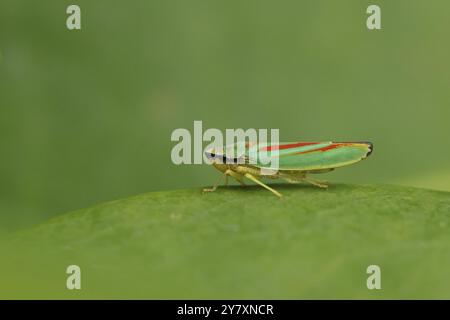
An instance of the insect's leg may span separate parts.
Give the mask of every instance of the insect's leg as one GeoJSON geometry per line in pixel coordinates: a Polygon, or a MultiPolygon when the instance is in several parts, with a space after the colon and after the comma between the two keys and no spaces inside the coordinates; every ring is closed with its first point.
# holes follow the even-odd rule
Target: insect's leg
{"type": "Polygon", "coordinates": [[[245,173],[245,177],[246,177],[256,183],[268,190],[270,191],[279,197],[282,197],[282,195],[278,192],[265,184],[249,173],[245,173]]]}
{"type": "Polygon", "coordinates": [[[320,181],[309,178],[306,177],[306,175],[303,179],[303,181],[307,182],[315,186],[322,188],[328,188],[328,184],[324,181],[320,181]]]}
{"type": "Polygon", "coordinates": [[[227,172],[224,172],[223,175],[221,175],[217,182],[212,186],[214,187],[209,188],[205,188],[204,187],[203,192],[214,192],[217,188],[220,183],[220,182],[224,176],[226,180],[227,178],[227,172]]]}
{"type": "Polygon", "coordinates": [[[225,177],[225,185],[229,184],[228,183],[228,176],[231,176],[237,180],[240,184],[245,185],[245,184],[242,180],[243,176],[229,169],[227,170],[226,170],[216,183],[213,187],[209,188],[205,188],[204,187],[203,192],[214,192],[217,188],[222,178],[225,177]]]}
{"type": "Polygon", "coordinates": [[[290,178],[292,177],[285,176],[281,176],[281,178],[289,183],[294,184],[300,183],[301,181],[301,180],[290,178]]]}
{"type": "Polygon", "coordinates": [[[245,184],[243,180],[243,175],[229,169],[226,171],[227,175],[229,175],[236,179],[241,185],[245,185],[245,184]]]}
{"type": "Polygon", "coordinates": [[[302,181],[305,176],[305,174],[303,173],[293,173],[281,172],[279,176],[280,176],[280,178],[288,182],[288,183],[295,184],[302,182],[302,181]]]}

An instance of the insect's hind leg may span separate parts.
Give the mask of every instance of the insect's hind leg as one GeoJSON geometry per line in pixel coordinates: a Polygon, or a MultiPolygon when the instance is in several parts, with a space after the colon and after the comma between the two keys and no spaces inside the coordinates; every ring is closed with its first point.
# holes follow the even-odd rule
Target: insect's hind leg
{"type": "Polygon", "coordinates": [[[302,181],[304,181],[318,187],[326,189],[328,188],[328,185],[326,181],[321,181],[309,178],[305,176],[305,177],[302,178],[302,181]]]}
{"type": "Polygon", "coordinates": [[[302,182],[305,177],[305,173],[301,172],[297,172],[281,171],[279,174],[279,178],[280,178],[291,184],[297,184],[302,182]]]}

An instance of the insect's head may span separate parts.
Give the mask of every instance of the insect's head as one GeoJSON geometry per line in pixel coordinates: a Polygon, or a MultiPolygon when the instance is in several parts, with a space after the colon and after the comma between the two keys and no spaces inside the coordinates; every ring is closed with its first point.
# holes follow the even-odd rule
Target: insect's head
{"type": "Polygon", "coordinates": [[[207,158],[214,161],[215,160],[222,157],[223,155],[223,149],[219,148],[212,148],[205,151],[205,154],[207,158]]]}
{"type": "Polygon", "coordinates": [[[220,147],[217,147],[206,150],[205,153],[206,157],[212,161],[213,162],[227,164],[234,164],[243,163],[243,157],[241,157],[237,155],[232,152],[227,148],[220,147]]]}

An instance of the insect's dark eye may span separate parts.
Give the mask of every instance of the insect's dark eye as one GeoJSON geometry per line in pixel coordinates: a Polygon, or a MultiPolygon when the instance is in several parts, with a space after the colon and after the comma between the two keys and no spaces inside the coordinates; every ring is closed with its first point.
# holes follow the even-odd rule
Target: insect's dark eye
{"type": "Polygon", "coordinates": [[[213,159],[215,157],[215,153],[212,153],[210,154],[213,159]]]}

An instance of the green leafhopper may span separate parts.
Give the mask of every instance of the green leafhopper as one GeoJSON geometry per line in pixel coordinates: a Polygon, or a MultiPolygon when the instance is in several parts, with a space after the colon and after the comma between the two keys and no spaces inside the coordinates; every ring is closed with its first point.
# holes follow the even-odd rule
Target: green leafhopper
{"type": "MultiPolygon", "coordinates": [[[[228,181],[228,176],[235,178],[239,183],[244,184],[244,178],[251,180],[280,197],[280,193],[259,180],[262,176],[272,179],[282,179],[291,183],[306,182],[321,188],[328,188],[327,182],[312,179],[306,175],[328,172],[337,168],[353,164],[367,158],[372,152],[374,145],[370,142],[301,142],[270,144],[250,143],[238,143],[227,148],[213,148],[205,152],[207,158],[211,160],[214,167],[223,173],[226,185],[228,181]],[[263,152],[269,160],[276,160],[277,166],[275,170],[262,161],[260,156],[263,152]],[[227,152],[230,148],[234,151],[241,150],[241,152],[232,152],[232,156],[227,152]],[[263,171],[272,170],[271,175],[263,171]]],[[[210,188],[203,189],[206,192],[215,191],[219,183],[210,188]]]]}

